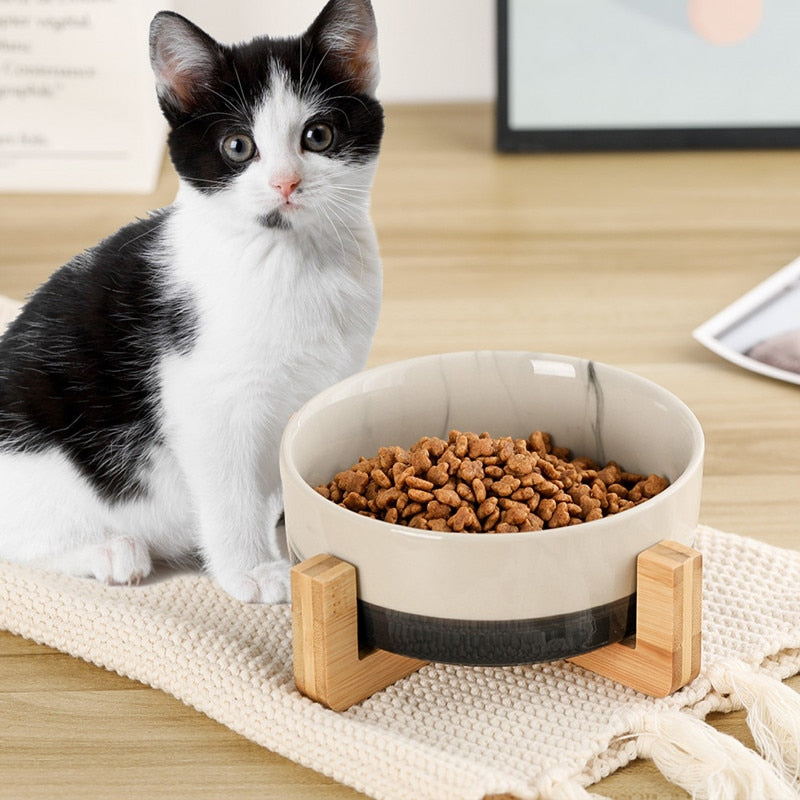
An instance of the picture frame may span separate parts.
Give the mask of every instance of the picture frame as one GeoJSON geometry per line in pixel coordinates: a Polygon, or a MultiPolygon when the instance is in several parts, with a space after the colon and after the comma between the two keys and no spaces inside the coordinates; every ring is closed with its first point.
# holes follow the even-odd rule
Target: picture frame
{"type": "Polygon", "coordinates": [[[791,87],[800,70],[800,19],[795,0],[746,0],[742,7],[752,11],[741,18],[713,0],[512,0],[497,0],[497,76],[496,147],[500,152],[737,148],[792,148],[800,146],[800,94],[791,87]]]}

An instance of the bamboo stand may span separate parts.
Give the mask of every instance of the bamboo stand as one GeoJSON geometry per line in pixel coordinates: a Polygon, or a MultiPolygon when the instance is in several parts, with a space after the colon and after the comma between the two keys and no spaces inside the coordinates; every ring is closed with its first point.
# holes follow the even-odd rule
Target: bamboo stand
{"type": "MultiPolygon", "coordinates": [[[[321,554],[294,567],[291,574],[295,684],[300,692],[334,710],[343,711],[424,666],[426,662],[377,649],[360,652],[357,625],[356,571],[353,566],[333,556],[321,554]]],[[[573,663],[649,695],[662,698],[686,684],[699,674],[701,651],[701,614],[702,558],[700,553],[676,542],[664,541],[649,548],[638,556],[637,565],[636,634],[634,643],[612,644],[589,653],[568,659],[573,663]]]]}

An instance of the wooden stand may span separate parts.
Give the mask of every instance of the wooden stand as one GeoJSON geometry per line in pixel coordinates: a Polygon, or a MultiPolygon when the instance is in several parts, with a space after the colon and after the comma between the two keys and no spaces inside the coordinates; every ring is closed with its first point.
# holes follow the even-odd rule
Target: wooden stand
{"type": "MultiPolygon", "coordinates": [[[[356,571],[353,566],[333,556],[322,554],[293,567],[291,574],[295,684],[300,692],[334,710],[343,711],[424,666],[426,662],[375,649],[362,653],[358,644],[356,571]]],[[[612,644],[569,661],[649,695],[663,697],[687,684],[699,673],[701,652],[701,608],[702,558],[700,553],[676,542],[664,541],[641,553],[637,562],[636,636],[633,643],[612,644]]]]}

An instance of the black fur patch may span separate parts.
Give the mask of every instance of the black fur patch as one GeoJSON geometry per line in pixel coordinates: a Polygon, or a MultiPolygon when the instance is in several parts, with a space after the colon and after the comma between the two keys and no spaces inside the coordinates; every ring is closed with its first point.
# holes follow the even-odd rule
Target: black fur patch
{"type": "Polygon", "coordinates": [[[34,295],[0,341],[0,449],[36,453],[58,446],[66,453],[104,499],[114,502],[136,496],[144,490],[140,477],[152,446],[160,441],[159,418],[160,399],[154,371],[159,359],[169,351],[187,352],[196,338],[196,317],[190,296],[168,299],[147,253],[159,247],[159,228],[168,212],[162,212],[127,226],[58,270],[34,295]]]}
{"type": "Polygon", "coordinates": [[[273,210],[267,214],[262,215],[258,219],[259,223],[268,229],[287,230],[291,230],[292,226],[290,222],[277,210],[273,210]]]}
{"type": "Polygon", "coordinates": [[[221,153],[220,144],[228,135],[244,132],[251,133],[254,115],[277,76],[287,74],[296,93],[323,99],[324,110],[312,120],[326,122],[336,129],[335,145],[323,156],[361,163],[377,156],[384,129],[383,108],[376,99],[368,95],[352,91],[339,66],[307,36],[287,39],[257,38],[246,44],[219,47],[220,66],[218,73],[204,90],[197,88],[192,113],[180,112],[162,102],[162,108],[171,126],[168,142],[171,159],[178,173],[199,190],[210,193],[224,189],[230,181],[247,168],[247,163],[239,165],[228,162],[221,153]]]}

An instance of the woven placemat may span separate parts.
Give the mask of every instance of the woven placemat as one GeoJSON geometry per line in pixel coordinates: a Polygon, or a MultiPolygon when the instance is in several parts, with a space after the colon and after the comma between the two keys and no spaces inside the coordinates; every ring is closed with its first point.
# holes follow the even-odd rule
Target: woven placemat
{"type": "Polygon", "coordinates": [[[695,544],[704,556],[704,661],[700,677],[668,699],[653,700],[566,662],[505,668],[474,668],[432,664],[345,712],[332,712],[298,694],[293,683],[290,608],[241,604],[224,593],[209,578],[194,574],[167,576],[140,587],[115,587],[0,562],[0,627],[170,693],[255,742],[374,797],[389,800],[476,800],[495,793],[554,800],[592,796],[586,788],[637,757],[652,757],[667,776],[699,797],[797,798],[800,708],[797,695],[780,680],[800,671],[800,552],[782,550],[753,540],[701,526],[695,544]],[[700,721],[711,711],[727,711],[745,706],[764,758],[700,721]]]}

